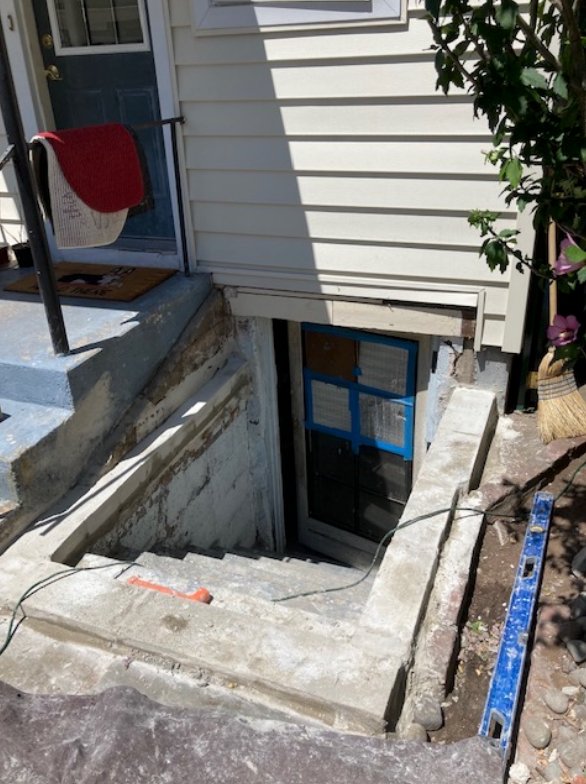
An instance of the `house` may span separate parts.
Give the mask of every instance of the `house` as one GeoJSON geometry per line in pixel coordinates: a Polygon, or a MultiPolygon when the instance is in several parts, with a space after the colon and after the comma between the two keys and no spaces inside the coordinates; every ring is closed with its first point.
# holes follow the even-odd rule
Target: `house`
{"type": "MultiPolygon", "coordinates": [[[[284,465],[283,478],[273,470],[269,516],[274,519],[274,541],[280,546],[290,538],[333,554],[371,552],[373,545],[399,518],[453,386],[463,383],[494,391],[503,410],[512,362],[522,346],[529,279],[515,270],[491,273],[478,257],[478,237],[465,217],[475,207],[502,211],[502,227],[522,226],[521,242],[530,249],[533,234],[501,200],[497,172],[483,161],[491,142],[483,121],[474,121],[468,96],[436,94],[430,35],[421,4],[404,0],[290,0],[168,0],[129,0],[114,5],[73,0],[6,0],[1,15],[26,134],[42,128],[81,126],[116,119],[133,124],[182,115],[176,167],[169,134],[156,128],[142,132],[157,206],[155,212],[131,220],[116,246],[78,252],[53,250],[53,258],[180,267],[185,257],[193,274],[211,276],[243,333],[253,336],[257,381],[267,389],[262,406],[266,465],[284,465]],[[181,248],[179,198],[185,211],[186,247],[181,248]]],[[[10,171],[2,182],[1,231],[8,242],[22,231],[10,171]]]]}
{"type": "MultiPolygon", "coordinates": [[[[113,247],[60,251],[48,235],[53,259],[190,270],[191,278],[176,276],[141,306],[111,314],[104,302],[91,312],[67,302],[69,324],[87,326],[73,356],[30,361],[23,376],[36,393],[47,386],[57,418],[32,453],[0,481],[0,495],[15,492],[0,532],[3,547],[76,483],[90,457],[111,469],[85,502],[41,520],[27,536],[43,535],[34,546],[22,536],[18,566],[0,585],[1,596],[21,595],[27,579],[60,563],[76,563],[91,545],[94,558],[156,550],[260,548],[280,552],[295,543],[349,564],[370,563],[377,544],[405,514],[425,516],[431,503],[443,508],[441,519],[393,540],[396,562],[385,561],[360,622],[369,634],[340,642],[329,626],[314,645],[310,626],[305,639],[279,637],[281,649],[302,668],[285,667],[278,676],[252,670],[261,657],[236,657],[235,670],[252,683],[277,683],[277,696],[298,680],[316,714],[349,727],[377,731],[390,713],[396,721],[424,612],[456,498],[477,480],[494,421],[494,401],[504,411],[511,372],[523,347],[529,275],[491,272],[478,257],[479,238],[465,219],[470,208],[501,211],[501,227],[520,227],[520,245],[530,252],[534,238],[526,219],[503,205],[497,172],[483,162],[491,141],[483,121],[474,121],[468,96],[436,94],[431,38],[420,4],[403,0],[131,0],[113,3],[72,0],[4,0],[0,14],[27,137],[44,128],[82,126],[115,120],[134,125],[181,117],[175,150],[169,127],[137,128],[147,156],[156,210],[131,219],[113,247]],[[338,690],[335,661],[357,681],[344,695],[338,690]],[[310,648],[322,657],[310,683],[303,668],[310,648]],[[416,482],[427,482],[425,494],[410,493],[416,482]],[[388,629],[393,612],[401,628],[388,629]]],[[[0,234],[9,245],[23,232],[13,172],[7,168],[1,181],[0,234]]],[[[47,599],[68,614],[68,629],[85,622],[86,609],[73,596],[56,598],[63,582],[47,599]]],[[[128,614],[138,633],[166,634],[140,618],[135,606],[128,614]]],[[[241,627],[254,647],[261,635],[258,617],[241,627]]],[[[92,601],[90,614],[106,619],[108,608],[92,601]]],[[[232,634],[225,621],[216,620],[214,634],[232,634]]],[[[275,661],[268,642],[262,662],[275,661]]],[[[99,634],[107,639],[110,629],[104,619],[99,634]]],[[[147,609],[156,617],[159,596],[147,609]]]]}

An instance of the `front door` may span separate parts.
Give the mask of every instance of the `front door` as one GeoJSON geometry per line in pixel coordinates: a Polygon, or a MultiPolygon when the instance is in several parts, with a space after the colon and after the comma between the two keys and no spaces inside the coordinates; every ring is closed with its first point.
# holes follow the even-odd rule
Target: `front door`
{"type": "MultiPolygon", "coordinates": [[[[135,125],[160,119],[159,104],[153,56],[150,45],[144,0],[32,0],[56,129],[61,129],[113,122],[135,125]]],[[[161,128],[137,130],[146,156],[155,205],[154,210],[128,219],[116,248],[143,250],[175,251],[175,236],[163,138],[161,128]]]]}
{"type": "Polygon", "coordinates": [[[411,489],[416,356],[417,343],[365,332],[306,324],[302,328],[303,379],[305,416],[304,461],[305,468],[304,497],[300,503],[299,540],[312,548],[360,565],[369,560],[377,544],[385,534],[393,530],[400,518],[411,489]]]}

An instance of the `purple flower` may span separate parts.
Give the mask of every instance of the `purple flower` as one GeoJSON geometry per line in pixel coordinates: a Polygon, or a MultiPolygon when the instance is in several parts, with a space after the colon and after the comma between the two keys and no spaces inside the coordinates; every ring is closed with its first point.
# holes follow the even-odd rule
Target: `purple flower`
{"type": "Polygon", "coordinates": [[[581,268],[585,262],[572,263],[566,256],[566,250],[571,246],[579,247],[574,240],[569,234],[566,234],[566,239],[562,240],[560,247],[560,253],[555,262],[554,271],[557,276],[563,275],[581,268]]]}
{"type": "Polygon", "coordinates": [[[547,336],[550,342],[555,346],[564,346],[577,341],[577,335],[580,325],[575,316],[571,315],[565,317],[557,314],[553,319],[553,323],[547,328],[547,336]]]}

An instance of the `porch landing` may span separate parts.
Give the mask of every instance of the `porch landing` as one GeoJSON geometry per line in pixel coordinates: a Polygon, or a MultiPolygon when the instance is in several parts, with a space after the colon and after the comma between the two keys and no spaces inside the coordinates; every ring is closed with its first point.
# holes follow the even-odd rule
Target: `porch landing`
{"type": "Polygon", "coordinates": [[[19,277],[31,273],[31,269],[2,269],[0,274],[0,402],[2,417],[0,424],[0,546],[6,543],[75,482],[93,452],[146,384],[192,317],[208,296],[211,286],[208,276],[198,274],[188,279],[179,273],[131,303],[106,302],[62,297],[62,309],[71,350],[68,356],[56,357],[53,352],[44,308],[39,298],[2,290],[5,285],[19,277]]]}

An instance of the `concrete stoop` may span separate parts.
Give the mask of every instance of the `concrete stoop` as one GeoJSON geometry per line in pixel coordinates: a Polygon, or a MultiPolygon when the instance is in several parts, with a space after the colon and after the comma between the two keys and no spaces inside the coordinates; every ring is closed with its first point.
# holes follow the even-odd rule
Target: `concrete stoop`
{"type": "Polygon", "coordinates": [[[12,608],[30,585],[64,569],[63,564],[84,566],[32,593],[23,603],[26,617],[117,645],[123,645],[226,678],[238,686],[240,693],[284,711],[290,710],[332,726],[372,734],[394,728],[403,705],[417,639],[426,613],[444,545],[449,536],[455,504],[478,480],[497,419],[495,400],[491,393],[462,388],[455,391],[421,469],[398,530],[372,583],[337,593],[326,593],[275,604],[273,598],[355,581],[356,571],[335,565],[281,560],[258,554],[188,554],[181,561],[145,553],[130,565],[91,555],[92,545],[116,522],[127,499],[144,493],[172,455],[193,441],[213,412],[219,412],[247,380],[247,364],[235,357],[190,400],[83,496],[55,517],[39,522],[0,557],[0,604],[12,608]],[[187,593],[203,584],[215,597],[208,605],[127,584],[132,573],[155,582],[173,581],[172,588],[187,593]]]}
{"type": "Polygon", "coordinates": [[[209,295],[211,287],[208,275],[195,276],[190,279],[177,275],[136,300],[138,304],[66,300],[63,311],[72,352],[66,357],[54,357],[50,344],[43,310],[39,303],[19,295],[3,300],[0,311],[3,339],[0,351],[0,508],[0,547],[6,544],[74,484],[86,467],[89,459],[152,377],[192,318],[209,295]]]}

